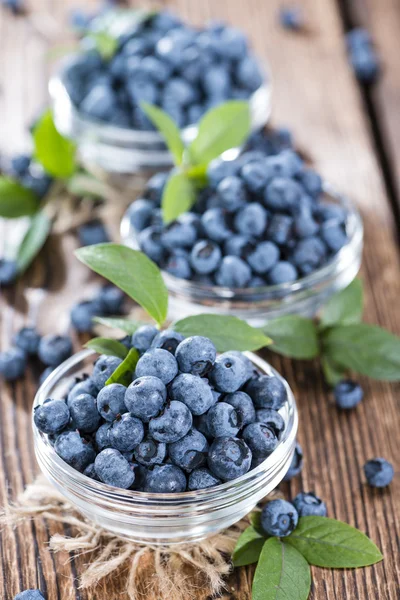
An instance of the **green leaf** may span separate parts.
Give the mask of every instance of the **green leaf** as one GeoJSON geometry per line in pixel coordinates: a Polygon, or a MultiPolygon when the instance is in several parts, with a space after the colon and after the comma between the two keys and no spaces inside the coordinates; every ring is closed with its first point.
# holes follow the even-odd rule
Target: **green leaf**
{"type": "Polygon", "coordinates": [[[313,321],[309,319],[295,315],[288,315],[272,320],[262,327],[263,332],[267,334],[272,340],[271,350],[283,355],[299,359],[311,359],[316,357],[319,353],[319,349],[317,329],[313,321]]]}
{"type": "Polygon", "coordinates": [[[152,123],[153,123],[163,136],[166,144],[172,155],[173,155],[175,164],[180,165],[182,164],[183,156],[185,149],[185,147],[181,138],[180,130],[168,114],[158,107],[145,102],[141,102],[140,106],[152,123]]]}
{"type": "Polygon", "coordinates": [[[123,331],[130,335],[132,335],[143,323],[131,319],[116,317],[99,317],[97,316],[93,318],[94,322],[114,329],[118,329],[123,331]]]}
{"type": "Polygon", "coordinates": [[[365,534],[346,523],[325,517],[309,516],[299,518],[299,524],[293,533],[286,539],[288,543],[299,551],[309,563],[316,566],[334,568],[347,568],[362,567],[374,564],[382,560],[383,556],[377,547],[365,534]]]}
{"type": "Polygon", "coordinates": [[[270,344],[271,340],[267,337],[259,330],[248,325],[245,321],[233,316],[206,314],[195,315],[176,322],[172,328],[186,336],[199,335],[208,337],[212,340],[216,347],[218,352],[223,352],[231,350],[242,351],[255,351],[270,344]]]}
{"type": "Polygon", "coordinates": [[[400,380],[400,338],[377,326],[361,323],[355,325],[339,326],[328,329],[323,335],[323,353],[328,359],[342,368],[351,370],[378,380],[396,381],[400,380]]]}
{"type": "Polygon", "coordinates": [[[84,346],[93,350],[99,354],[103,354],[111,356],[115,356],[119,358],[124,359],[128,354],[128,349],[125,345],[118,341],[114,339],[105,338],[101,337],[97,337],[90,340],[84,346]]]}
{"type": "Polygon", "coordinates": [[[243,532],[238,539],[234,550],[232,556],[233,565],[236,567],[248,565],[257,562],[263,547],[266,538],[259,533],[252,526],[248,526],[243,532]]]}
{"type": "Polygon", "coordinates": [[[32,215],[38,210],[39,200],[33,191],[25,188],[15,181],[6,177],[0,176],[0,217],[9,218],[9,219],[32,215]]]}
{"type": "Polygon", "coordinates": [[[118,47],[118,40],[107,32],[105,31],[97,31],[93,32],[90,32],[88,36],[94,40],[95,46],[97,50],[104,60],[107,61],[111,59],[114,55],[118,47]]]}
{"type": "Polygon", "coordinates": [[[198,134],[191,144],[188,149],[189,155],[192,163],[206,165],[213,159],[219,156],[225,151],[234,147],[240,146],[249,135],[251,122],[249,104],[244,101],[233,100],[220,105],[206,113],[199,123],[198,134]]]}
{"type": "Polygon", "coordinates": [[[262,533],[261,522],[261,512],[257,511],[251,513],[249,517],[251,525],[255,529],[260,533],[262,533]]]}
{"type": "Polygon", "coordinates": [[[24,237],[18,250],[17,259],[18,272],[22,273],[26,270],[43,246],[48,236],[51,229],[51,219],[43,212],[39,212],[34,216],[33,216],[28,230],[24,237]]]}
{"type": "Polygon", "coordinates": [[[78,249],[75,253],[79,260],[96,272],[110,281],[122,290],[135,301],[158,323],[162,325],[166,319],[168,306],[168,292],[159,269],[147,256],[140,252],[118,244],[108,243],[89,246],[78,249]]]}
{"type": "Polygon", "coordinates": [[[126,357],[123,361],[117,368],[107,381],[105,385],[109,385],[113,383],[119,383],[123,385],[127,386],[131,383],[133,374],[135,370],[137,363],[139,359],[139,353],[135,348],[131,348],[129,352],[126,357]]]}
{"type": "Polygon", "coordinates": [[[170,175],[164,188],[162,198],[162,203],[163,219],[165,223],[168,223],[175,220],[179,215],[189,210],[196,200],[196,189],[191,179],[183,172],[175,172],[170,175]]]}
{"type": "Polygon", "coordinates": [[[320,319],[321,326],[325,328],[334,325],[346,325],[355,324],[361,322],[363,310],[363,289],[361,280],[357,278],[352,281],[348,287],[333,296],[324,306],[321,312],[320,319]]]}
{"type": "Polygon", "coordinates": [[[252,590],[252,600],[307,600],[310,591],[311,583],[311,577],[310,568],[305,559],[296,549],[287,543],[288,537],[283,541],[277,538],[269,538],[264,544],[254,576],[252,590]]]}
{"type": "Polygon", "coordinates": [[[55,177],[62,178],[66,178],[72,175],[76,168],[76,149],[75,144],[60,134],[57,130],[53,120],[52,112],[49,108],[41,117],[35,125],[33,130],[34,150],[35,157],[49,174],[55,177]]]}
{"type": "Polygon", "coordinates": [[[323,355],[321,358],[321,365],[325,380],[329,385],[333,387],[343,379],[345,375],[345,369],[339,367],[332,362],[327,356],[323,355]]]}

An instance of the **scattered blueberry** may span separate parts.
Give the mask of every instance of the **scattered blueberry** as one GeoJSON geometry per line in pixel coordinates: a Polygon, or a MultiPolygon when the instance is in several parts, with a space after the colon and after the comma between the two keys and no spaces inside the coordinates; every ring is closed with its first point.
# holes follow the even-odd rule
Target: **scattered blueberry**
{"type": "Polygon", "coordinates": [[[62,431],[68,424],[70,420],[70,411],[65,401],[61,400],[50,400],[35,408],[34,415],[34,421],[37,428],[42,432],[51,435],[62,431]]]}
{"type": "Polygon", "coordinates": [[[78,235],[81,246],[88,246],[97,244],[106,243],[110,241],[109,236],[102,222],[98,220],[94,220],[80,226],[78,230],[78,235]]]}
{"type": "Polygon", "coordinates": [[[26,367],[26,353],[19,348],[12,348],[7,351],[0,353],[0,373],[6,381],[14,381],[22,377],[25,371],[26,367]]]}
{"type": "Polygon", "coordinates": [[[380,488],[388,486],[391,482],[394,476],[394,469],[392,464],[383,458],[377,458],[369,460],[365,463],[364,468],[364,472],[368,483],[371,487],[375,487],[380,488]]]}
{"type": "Polygon", "coordinates": [[[291,534],[297,526],[298,520],[298,514],[294,505],[289,502],[282,499],[277,499],[269,502],[263,507],[261,515],[261,526],[263,530],[267,535],[275,537],[285,537],[291,534]]]}
{"type": "Polygon", "coordinates": [[[41,338],[38,348],[38,355],[41,361],[46,365],[55,367],[59,365],[72,355],[72,344],[71,339],[67,336],[55,335],[51,334],[41,338]]]}
{"type": "Polygon", "coordinates": [[[124,293],[117,287],[110,284],[106,284],[101,287],[99,291],[98,298],[96,299],[102,310],[106,315],[118,315],[122,314],[125,297],[124,293]]]}
{"type": "Polygon", "coordinates": [[[372,84],[377,80],[380,73],[380,62],[372,42],[370,34],[365,30],[361,28],[357,28],[350,31],[346,36],[349,59],[352,67],[357,78],[361,83],[368,84],[372,84]]]}
{"type": "Polygon", "coordinates": [[[303,13],[299,6],[294,6],[292,7],[285,7],[280,9],[279,15],[279,19],[281,26],[285,29],[292,31],[301,31],[304,27],[305,23],[303,13]]]}
{"type": "Polygon", "coordinates": [[[0,286],[8,286],[14,283],[18,273],[16,261],[5,259],[0,259],[0,286]]]}
{"type": "Polygon", "coordinates": [[[101,315],[100,307],[98,303],[94,301],[83,301],[76,304],[71,310],[70,314],[71,322],[73,326],[78,332],[85,333],[91,332],[93,327],[93,317],[101,315]]]}
{"type": "Polygon", "coordinates": [[[30,355],[35,355],[37,354],[40,341],[41,337],[37,331],[35,327],[24,327],[18,331],[15,335],[13,340],[15,345],[23,351],[30,355]]]}
{"type": "Polygon", "coordinates": [[[283,480],[288,481],[299,474],[303,467],[303,452],[300,444],[296,443],[296,444],[292,460],[288,470],[283,480]]]}
{"type": "Polygon", "coordinates": [[[294,498],[293,503],[298,513],[299,517],[308,516],[320,516],[325,517],[327,514],[327,509],[325,504],[319,497],[312,493],[301,492],[294,498]]]}
{"type": "Polygon", "coordinates": [[[362,401],[364,394],[362,387],[358,383],[351,380],[342,380],[335,386],[333,391],[335,400],[338,407],[342,409],[351,409],[358,405],[362,401]]]}

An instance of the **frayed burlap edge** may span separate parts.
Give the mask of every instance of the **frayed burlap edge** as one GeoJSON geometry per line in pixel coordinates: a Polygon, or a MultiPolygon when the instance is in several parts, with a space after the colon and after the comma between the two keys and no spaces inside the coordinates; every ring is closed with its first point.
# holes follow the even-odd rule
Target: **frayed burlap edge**
{"type": "Polygon", "coordinates": [[[73,528],[71,536],[56,534],[50,538],[50,548],[55,552],[66,551],[75,555],[90,553],[90,561],[81,573],[79,584],[82,590],[96,585],[107,576],[126,577],[126,592],[130,600],[142,600],[147,597],[156,597],[162,600],[178,600],[195,598],[197,589],[207,590],[209,596],[216,596],[224,587],[224,579],[229,573],[232,567],[230,557],[240,534],[250,524],[247,517],[217,535],[197,543],[169,547],[145,546],[123,539],[89,522],[72,507],[65,499],[43,476],[39,476],[18,498],[16,502],[7,505],[0,516],[0,525],[16,527],[22,523],[39,516],[48,520],[58,522],[73,528]]]}

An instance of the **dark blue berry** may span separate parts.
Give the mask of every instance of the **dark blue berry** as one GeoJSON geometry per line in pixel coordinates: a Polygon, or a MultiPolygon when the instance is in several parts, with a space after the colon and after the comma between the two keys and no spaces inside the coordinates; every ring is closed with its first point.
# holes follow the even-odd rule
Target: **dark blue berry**
{"type": "Polygon", "coordinates": [[[244,392],[238,391],[233,393],[225,395],[223,398],[223,402],[231,405],[235,410],[237,416],[239,429],[247,425],[256,421],[256,412],[252,401],[250,397],[244,392]]]}
{"type": "Polygon", "coordinates": [[[201,376],[206,374],[212,367],[216,358],[216,348],[209,338],[201,336],[194,336],[187,338],[180,343],[176,350],[175,356],[177,360],[180,372],[189,373],[201,376]]]}
{"type": "Polygon", "coordinates": [[[192,247],[197,237],[197,232],[195,227],[191,223],[183,221],[177,220],[164,227],[161,236],[161,242],[165,248],[170,250],[182,247],[192,247]]]}
{"type": "Polygon", "coordinates": [[[96,398],[98,391],[98,389],[91,377],[87,377],[81,381],[77,381],[72,387],[69,392],[67,397],[67,401],[68,405],[74,398],[81,394],[89,394],[96,398]]]}
{"type": "Polygon", "coordinates": [[[96,455],[92,445],[84,440],[77,431],[67,431],[59,434],[55,442],[54,447],[56,452],[65,462],[78,471],[83,472],[86,467],[95,460],[96,455]]]}
{"type": "Polygon", "coordinates": [[[155,336],[151,344],[151,348],[160,348],[166,350],[174,355],[177,347],[184,339],[183,335],[173,330],[168,329],[160,332],[155,336]]]}
{"type": "Polygon", "coordinates": [[[270,455],[276,447],[278,443],[278,439],[273,429],[262,423],[258,422],[247,425],[243,431],[242,436],[244,440],[251,450],[253,457],[258,458],[264,458],[270,455]]]}
{"type": "Polygon", "coordinates": [[[207,429],[210,435],[215,438],[223,437],[236,436],[240,428],[239,416],[233,406],[224,402],[219,402],[210,408],[207,414],[207,429]]]}
{"type": "Polygon", "coordinates": [[[299,474],[303,467],[303,452],[300,444],[296,443],[296,444],[292,460],[288,470],[283,480],[288,481],[299,474]]]}
{"type": "Polygon", "coordinates": [[[95,469],[98,476],[102,482],[111,486],[126,489],[130,488],[133,484],[135,479],[135,474],[129,463],[123,455],[118,450],[111,448],[106,448],[97,455],[95,461],[95,469]]]}
{"type": "Polygon", "coordinates": [[[305,275],[309,274],[322,264],[326,257],[326,248],[324,243],[317,237],[307,237],[307,238],[300,240],[294,248],[292,258],[294,265],[305,275]]]}
{"type": "Polygon", "coordinates": [[[258,194],[263,191],[268,181],[269,177],[269,173],[264,162],[260,160],[261,161],[252,161],[244,165],[241,170],[241,176],[247,188],[250,192],[258,194]]]}
{"type": "Polygon", "coordinates": [[[185,473],[177,466],[169,464],[165,464],[160,466],[155,466],[153,470],[148,472],[144,487],[144,492],[157,493],[176,493],[185,492],[187,483],[185,473]]]}
{"type": "Polygon", "coordinates": [[[5,380],[10,381],[14,381],[22,377],[25,371],[26,367],[26,355],[24,351],[19,348],[12,348],[7,351],[0,353],[0,375],[2,375],[5,380]]]}
{"type": "Polygon", "coordinates": [[[34,421],[37,428],[42,432],[48,434],[53,434],[61,432],[68,424],[70,419],[70,411],[64,400],[50,400],[35,408],[34,413],[34,421]]]}
{"type": "Polygon", "coordinates": [[[134,453],[135,460],[140,464],[144,466],[148,467],[152,466],[156,464],[162,464],[166,457],[167,451],[167,447],[165,443],[157,442],[149,437],[146,438],[135,448],[134,453]]]}
{"type": "Polygon", "coordinates": [[[246,235],[234,234],[225,241],[223,246],[225,255],[238,256],[236,257],[245,258],[249,252],[253,249],[253,245],[251,242],[251,237],[246,235]]]}
{"type": "Polygon", "coordinates": [[[21,592],[14,597],[14,600],[45,600],[45,597],[40,590],[36,589],[29,589],[21,592]]]}
{"type": "Polygon", "coordinates": [[[111,422],[115,420],[117,416],[127,412],[127,408],[124,401],[126,390],[125,386],[115,383],[104,387],[99,391],[96,402],[97,402],[97,409],[101,416],[107,421],[111,422]]]}
{"type": "Polygon", "coordinates": [[[171,399],[179,401],[184,403],[194,415],[200,415],[206,413],[210,407],[214,404],[214,398],[212,389],[209,385],[208,381],[198,376],[187,373],[180,373],[174,380],[170,386],[169,392],[171,399]]]}
{"type": "Polygon", "coordinates": [[[154,338],[159,332],[157,328],[153,326],[149,325],[143,325],[136,330],[132,337],[132,346],[136,348],[140,352],[138,353],[143,353],[149,349],[154,338]]]}
{"type": "Polygon", "coordinates": [[[208,442],[204,435],[192,427],[184,437],[168,446],[168,454],[173,463],[185,471],[191,471],[192,469],[200,467],[205,461],[208,450],[208,442]]]}
{"type": "Polygon", "coordinates": [[[160,262],[163,257],[164,249],[161,240],[161,232],[159,226],[150,226],[141,231],[138,236],[138,242],[141,250],[155,262],[160,262]]]}
{"type": "Polygon", "coordinates": [[[217,185],[218,204],[224,209],[229,212],[234,212],[245,205],[247,198],[247,193],[243,181],[239,177],[231,175],[225,178],[217,185]]]}
{"type": "Polygon", "coordinates": [[[217,188],[218,184],[225,178],[236,174],[237,170],[236,161],[227,161],[220,158],[216,158],[210,162],[207,168],[207,176],[209,185],[214,188],[217,188]]]}
{"type": "Polygon", "coordinates": [[[250,469],[252,456],[251,452],[247,445],[243,440],[232,437],[223,437],[214,440],[210,448],[208,456],[208,466],[212,474],[223,481],[227,481],[235,479],[245,474],[250,469]]]}
{"type": "Polygon", "coordinates": [[[265,209],[262,205],[256,202],[251,202],[238,211],[235,216],[234,223],[236,230],[243,235],[259,237],[263,235],[267,224],[267,213],[265,209]]]}
{"type": "Polygon", "coordinates": [[[278,285],[295,282],[298,278],[298,273],[296,269],[290,262],[284,261],[279,261],[268,273],[268,282],[273,285],[278,285]]]}
{"type": "Polygon", "coordinates": [[[278,262],[280,254],[279,248],[273,242],[265,241],[254,246],[252,250],[247,254],[246,258],[253,271],[259,274],[264,274],[271,270],[278,262]]]}
{"type": "Polygon", "coordinates": [[[167,395],[167,390],[165,385],[161,379],[155,376],[143,376],[134,380],[126,390],[125,397],[125,405],[132,415],[140,419],[145,423],[149,422],[151,418],[157,416],[161,411],[166,401],[167,395]]]}
{"type": "Polygon", "coordinates": [[[87,433],[94,432],[98,428],[101,419],[97,408],[96,399],[92,396],[88,394],[80,394],[69,402],[69,409],[74,426],[81,431],[87,433]]]}
{"type": "Polygon", "coordinates": [[[0,286],[8,286],[12,284],[15,280],[18,274],[17,265],[15,261],[6,259],[0,259],[0,286]]]}
{"type": "Polygon", "coordinates": [[[218,267],[221,261],[222,256],[220,248],[216,243],[206,240],[200,240],[193,246],[190,257],[190,262],[193,269],[200,274],[208,274],[214,272],[218,267]]]}
{"type": "Polygon", "coordinates": [[[337,253],[341,248],[347,244],[348,238],[344,226],[341,224],[333,221],[329,221],[321,225],[321,237],[328,247],[332,252],[337,253]]]}
{"type": "Polygon", "coordinates": [[[318,198],[322,192],[323,186],[322,178],[317,172],[309,168],[305,168],[299,173],[298,178],[306,192],[313,198],[318,198]]]}
{"type": "Polygon", "coordinates": [[[100,479],[97,474],[94,463],[91,463],[84,469],[83,474],[86,476],[96,481],[100,481],[100,479]]]}
{"type": "Polygon", "coordinates": [[[394,469],[392,464],[383,458],[375,458],[366,462],[364,466],[364,472],[367,482],[370,486],[380,488],[388,486],[391,482],[394,476],[394,469]]]}
{"type": "Polygon", "coordinates": [[[287,391],[283,382],[276,376],[261,375],[251,378],[246,385],[245,391],[249,394],[257,408],[271,408],[275,410],[279,410],[284,405],[287,400],[287,391]]]}
{"type": "Polygon", "coordinates": [[[264,408],[256,411],[256,421],[262,423],[266,425],[275,432],[275,434],[278,438],[283,431],[285,427],[284,419],[283,418],[278,411],[268,408],[264,408]]]}
{"type": "Polygon", "coordinates": [[[128,210],[128,214],[129,218],[131,224],[138,233],[151,225],[152,215],[156,205],[152,201],[145,199],[141,199],[139,198],[133,202],[130,206],[128,210]]]}
{"type": "Polygon", "coordinates": [[[94,220],[90,222],[80,226],[78,230],[78,235],[81,246],[86,246],[109,242],[110,241],[109,236],[102,222],[98,220],[94,220]]]}
{"type": "Polygon", "coordinates": [[[237,70],[237,79],[239,84],[251,92],[255,92],[263,83],[263,78],[257,61],[253,56],[249,56],[244,58],[239,62],[237,70]]]}
{"type": "Polygon", "coordinates": [[[119,365],[123,362],[121,359],[113,356],[101,355],[95,363],[92,375],[92,380],[99,390],[104,387],[107,381],[111,376],[119,365]]]}
{"type": "Polygon", "coordinates": [[[140,419],[134,417],[128,413],[124,413],[121,417],[117,417],[115,421],[113,422],[108,434],[109,443],[111,447],[123,452],[134,450],[142,440],[144,436],[144,429],[143,424],[140,419]]]}
{"type": "Polygon", "coordinates": [[[281,246],[286,245],[292,236],[293,218],[287,215],[279,213],[275,213],[271,218],[268,225],[267,230],[267,236],[269,240],[281,246]]]}
{"type": "Polygon", "coordinates": [[[164,172],[159,172],[150,178],[146,185],[144,194],[147,199],[154,202],[158,205],[160,205],[163,192],[167,179],[168,181],[169,174],[164,172]]]}
{"type": "Polygon", "coordinates": [[[209,488],[221,484],[221,480],[216,477],[205,467],[201,467],[193,470],[190,474],[188,478],[188,485],[187,487],[188,491],[194,491],[209,488]]]}
{"type": "Polygon", "coordinates": [[[113,315],[118,315],[122,314],[123,310],[123,305],[125,300],[125,296],[123,292],[119,288],[115,286],[110,284],[106,284],[100,288],[97,299],[96,300],[100,306],[102,311],[106,314],[113,315]]]}
{"type": "Polygon", "coordinates": [[[201,219],[202,226],[204,229],[209,239],[216,242],[222,242],[228,238],[232,233],[228,225],[225,211],[220,207],[214,207],[216,208],[211,208],[204,212],[201,219]]]}
{"type": "Polygon", "coordinates": [[[101,315],[102,311],[101,310],[98,302],[94,301],[82,301],[75,305],[72,309],[70,314],[71,322],[74,327],[78,332],[85,333],[91,332],[93,327],[93,318],[96,316],[101,315]]]}
{"type": "Polygon", "coordinates": [[[244,260],[236,256],[225,256],[222,260],[215,274],[215,278],[217,285],[230,288],[245,288],[251,279],[251,269],[244,260]]]}
{"type": "Polygon", "coordinates": [[[58,366],[72,355],[72,344],[71,339],[67,336],[55,335],[51,334],[41,338],[38,349],[38,355],[40,359],[45,365],[52,366],[58,366]]]}
{"type": "Polygon", "coordinates": [[[176,376],[178,372],[178,366],[175,357],[169,352],[160,348],[151,348],[140,357],[136,367],[136,378],[147,376],[158,377],[166,385],[172,381],[176,376]]]}
{"type": "Polygon", "coordinates": [[[23,351],[30,355],[34,355],[37,354],[39,344],[41,337],[37,331],[35,327],[24,327],[16,333],[13,339],[15,345],[23,351]]]}
{"type": "Polygon", "coordinates": [[[342,409],[352,409],[362,401],[364,394],[362,387],[358,383],[351,380],[341,380],[334,388],[334,395],[337,406],[342,409]]]}
{"type": "Polygon", "coordinates": [[[189,254],[185,252],[184,253],[180,247],[175,251],[171,251],[167,260],[164,265],[164,270],[168,273],[176,277],[183,279],[190,280],[192,275],[189,259],[189,254]]]}
{"type": "Polygon", "coordinates": [[[303,28],[305,23],[303,13],[301,7],[297,6],[291,7],[284,7],[280,9],[279,15],[279,19],[281,26],[285,29],[293,31],[299,31],[303,28]]]}
{"type": "Polygon", "coordinates": [[[171,401],[164,410],[161,415],[152,419],[149,424],[149,432],[152,438],[160,442],[168,443],[172,443],[177,441],[186,435],[192,426],[193,419],[190,411],[184,403],[177,401],[171,401]]]}
{"type": "Polygon", "coordinates": [[[209,376],[212,383],[218,391],[222,392],[233,393],[240,389],[244,384],[247,378],[247,370],[246,365],[240,356],[227,352],[218,356],[212,369],[209,376]]]}
{"type": "Polygon", "coordinates": [[[110,447],[109,435],[109,431],[111,427],[111,423],[106,422],[99,427],[95,434],[96,447],[99,452],[106,448],[110,447]]]}
{"type": "Polygon", "coordinates": [[[325,504],[319,497],[312,493],[301,492],[294,498],[293,503],[298,513],[299,517],[310,516],[317,516],[326,517],[327,513],[327,509],[325,504]]]}
{"type": "Polygon", "coordinates": [[[269,502],[264,506],[261,515],[261,526],[263,530],[267,535],[275,537],[285,537],[290,535],[296,527],[298,522],[298,514],[296,509],[291,503],[281,499],[277,499],[269,502]]]}

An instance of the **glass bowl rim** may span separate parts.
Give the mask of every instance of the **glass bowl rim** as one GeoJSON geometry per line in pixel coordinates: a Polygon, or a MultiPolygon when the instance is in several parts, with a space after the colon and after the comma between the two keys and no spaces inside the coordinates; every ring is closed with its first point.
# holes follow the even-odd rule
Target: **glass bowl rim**
{"type": "Polygon", "coordinates": [[[184,504],[213,500],[215,496],[227,494],[234,489],[251,482],[256,477],[275,464],[278,458],[282,458],[295,442],[298,426],[298,413],[296,401],[288,382],[266,361],[254,353],[243,352],[249,359],[265,373],[271,373],[278,376],[284,384],[288,394],[288,403],[290,411],[290,417],[281,439],[276,448],[262,463],[236,479],[228,481],[216,486],[199,490],[176,493],[154,493],[118,488],[93,480],[69,465],[56,453],[47,436],[38,430],[34,422],[34,412],[36,407],[42,404],[43,400],[48,397],[47,393],[63,376],[66,372],[86,359],[98,356],[96,352],[90,349],[85,349],[74,354],[55,369],[37,390],[32,407],[32,424],[35,446],[40,444],[49,454],[50,461],[76,484],[80,485],[88,491],[108,499],[133,503],[153,502],[165,507],[180,502],[184,504]]]}

